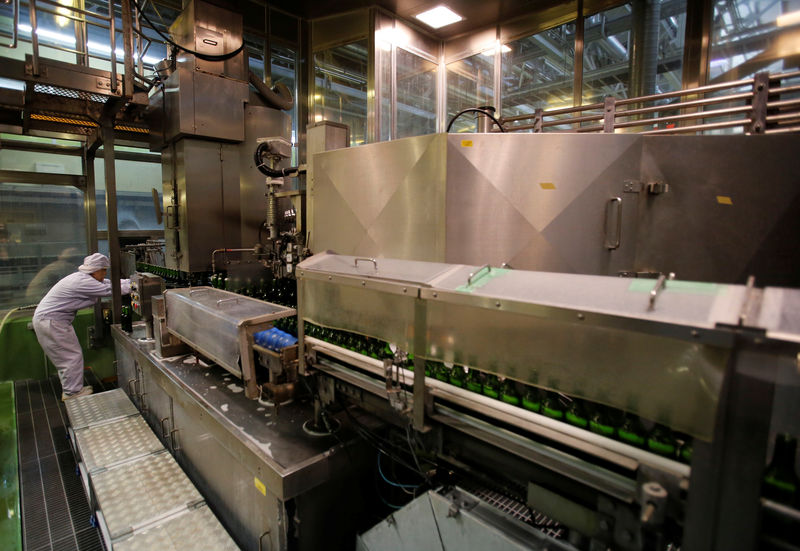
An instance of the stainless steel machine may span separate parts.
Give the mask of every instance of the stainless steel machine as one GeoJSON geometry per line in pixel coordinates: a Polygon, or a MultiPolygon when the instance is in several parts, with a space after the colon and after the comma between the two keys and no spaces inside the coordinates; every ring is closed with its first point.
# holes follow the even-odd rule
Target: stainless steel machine
{"type": "Polygon", "coordinates": [[[344,400],[376,412],[408,437],[417,464],[416,489],[429,469],[454,473],[454,491],[433,491],[422,506],[416,501],[359,538],[359,549],[416,549],[425,541],[434,549],[488,542],[514,549],[748,549],[780,547],[796,535],[797,512],[761,488],[770,442],[775,433],[800,434],[797,411],[800,395],[800,290],[679,281],[664,276],[650,280],[529,272],[501,268],[320,254],[302,263],[298,271],[302,372],[330,382],[318,382],[323,409],[344,400]],[[350,335],[392,343],[392,359],[380,360],[349,350],[350,335]],[[531,525],[549,531],[529,519],[542,516],[559,524],[559,543],[525,534],[531,525]],[[508,504],[505,516],[480,515],[477,503],[498,503],[497,491],[508,504]],[[630,438],[631,420],[648,425],[639,441],[630,438]],[[423,438],[411,445],[410,426],[423,438]]]}

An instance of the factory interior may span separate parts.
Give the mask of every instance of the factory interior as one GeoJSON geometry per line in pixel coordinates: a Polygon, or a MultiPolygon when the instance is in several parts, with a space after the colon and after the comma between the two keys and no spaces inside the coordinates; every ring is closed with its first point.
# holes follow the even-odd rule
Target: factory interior
{"type": "Polygon", "coordinates": [[[0,0],[0,547],[4,550],[384,551],[451,550],[643,551],[754,550],[800,551],[800,34],[799,0],[0,0]],[[37,317],[55,285],[84,270],[95,252],[107,256],[105,295],[81,306],[71,322],[83,355],[83,380],[93,394],[70,392],[64,367],[40,334],[37,317]]]}

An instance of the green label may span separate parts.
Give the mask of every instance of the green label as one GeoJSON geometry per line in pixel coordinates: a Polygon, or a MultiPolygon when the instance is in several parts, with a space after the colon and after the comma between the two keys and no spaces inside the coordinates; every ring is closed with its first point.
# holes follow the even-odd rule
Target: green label
{"type": "Polygon", "coordinates": [[[456,288],[456,291],[460,292],[471,293],[487,284],[491,280],[506,274],[510,270],[501,268],[492,268],[490,269],[484,269],[478,276],[473,279],[469,285],[462,285],[456,288]]]}
{"type": "Polygon", "coordinates": [[[675,455],[675,445],[648,439],[648,448],[653,451],[662,455],[675,455]]]}
{"type": "MultiPolygon", "coordinates": [[[[711,295],[717,295],[727,292],[728,285],[711,283],[673,280],[667,280],[664,285],[663,292],[675,292],[688,294],[711,295]]],[[[631,282],[628,288],[628,292],[648,293],[654,289],[657,279],[641,278],[635,278],[631,282]]]]}
{"type": "Polygon", "coordinates": [[[794,483],[776,478],[773,476],[767,476],[763,479],[765,483],[776,488],[789,492],[796,492],[796,486],[794,483]]]}
{"type": "Polygon", "coordinates": [[[620,429],[619,432],[619,437],[624,440],[630,443],[641,446],[645,443],[645,438],[635,433],[627,431],[620,429]]]}
{"type": "Polygon", "coordinates": [[[545,416],[556,419],[562,419],[564,415],[563,411],[561,410],[552,409],[547,407],[543,407],[541,411],[545,416]]]}
{"type": "Polygon", "coordinates": [[[580,417],[569,411],[566,414],[566,420],[571,424],[581,427],[585,428],[588,424],[588,419],[580,417]]]}
{"type": "Polygon", "coordinates": [[[520,401],[520,399],[516,396],[503,394],[501,397],[502,401],[513,405],[519,405],[520,401]]]}
{"type": "Polygon", "coordinates": [[[605,425],[594,421],[589,421],[589,427],[592,432],[606,436],[613,436],[614,432],[614,427],[609,425],[605,425]]]}
{"type": "Polygon", "coordinates": [[[538,412],[540,409],[540,402],[536,402],[528,400],[527,400],[523,398],[522,403],[523,408],[524,408],[531,411],[538,412]]]}

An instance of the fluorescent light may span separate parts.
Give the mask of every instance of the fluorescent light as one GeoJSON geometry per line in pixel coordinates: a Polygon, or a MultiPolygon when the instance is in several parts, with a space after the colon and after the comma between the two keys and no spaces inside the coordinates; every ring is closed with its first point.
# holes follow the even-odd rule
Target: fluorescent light
{"type": "Polygon", "coordinates": [[[776,23],[778,27],[783,27],[795,25],[800,23],[800,10],[780,15],[776,18],[776,23]]]}
{"type": "Polygon", "coordinates": [[[408,44],[408,36],[401,29],[389,27],[391,28],[378,29],[375,33],[376,42],[381,49],[385,51],[391,51],[392,44],[402,47],[408,44]]]}
{"type": "Polygon", "coordinates": [[[414,16],[427,25],[433,28],[440,28],[454,23],[463,20],[463,17],[457,14],[447,7],[443,4],[414,16]]]}

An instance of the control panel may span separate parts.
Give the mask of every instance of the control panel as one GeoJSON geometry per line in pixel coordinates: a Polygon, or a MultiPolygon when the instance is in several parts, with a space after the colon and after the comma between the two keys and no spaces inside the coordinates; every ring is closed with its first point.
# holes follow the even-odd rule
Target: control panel
{"type": "Polygon", "coordinates": [[[165,288],[165,284],[162,278],[151,273],[137,272],[131,276],[131,308],[143,319],[148,321],[152,315],[152,297],[163,294],[165,288]]]}

